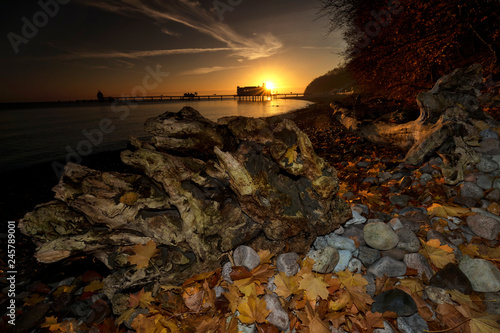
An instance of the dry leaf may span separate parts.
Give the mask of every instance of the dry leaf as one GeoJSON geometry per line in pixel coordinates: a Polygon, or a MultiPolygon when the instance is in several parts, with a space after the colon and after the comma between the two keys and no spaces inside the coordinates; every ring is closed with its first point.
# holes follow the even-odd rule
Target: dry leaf
{"type": "Polygon", "coordinates": [[[266,318],[271,312],[267,309],[265,300],[256,298],[258,297],[254,294],[249,295],[251,296],[245,298],[238,306],[239,315],[238,317],[241,322],[245,324],[252,324],[255,322],[260,323],[264,323],[266,318]]]}
{"type": "Polygon", "coordinates": [[[150,303],[154,301],[154,299],[151,292],[145,292],[143,287],[143,289],[136,294],[130,294],[129,297],[129,304],[131,308],[135,308],[139,306],[142,308],[147,308],[150,304],[150,303]]]}
{"type": "Polygon", "coordinates": [[[84,287],[83,292],[92,292],[97,291],[103,289],[104,283],[98,280],[92,280],[91,283],[84,287]]]}
{"type": "Polygon", "coordinates": [[[434,203],[428,208],[427,209],[428,215],[433,216],[435,216],[447,218],[448,216],[455,217],[461,217],[466,216],[471,214],[471,211],[469,209],[461,207],[448,206],[444,206],[436,203],[434,203]]]}
{"type": "Polygon", "coordinates": [[[156,254],[158,250],[156,247],[156,243],[152,239],[145,245],[140,244],[133,246],[133,250],[135,254],[128,257],[128,263],[137,265],[137,268],[140,269],[148,267],[150,259],[156,254]]]}
{"type": "Polygon", "coordinates": [[[279,296],[286,298],[292,294],[293,294],[297,293],[300,289],[299,288],[299,282],[298,284],[297,279],[295,276],[289,277],[284,273],[279,273],[281,274],[276,275],[274,279],[274,284],[275,284],[277,288],[274,292],[279,296]]]}
{"type": "Polygon", "coordinates": [[[482,302],[481,298],[479,296],[467,295],[463,294],[460,292],[456,290],[449,290],[448,292],[451,296],[453,300],[454,301],[462,305],[466,306],[472,310],[481,311],[477,304],[474,303],[474,301],[478,302],[482,302]],[[473,297],[475,298],[473,301],[473,297]]]}
{"type": "Polygon", "coordinates": [[[155,333],[157,329],[157,324],[155,318],[156,317],[148,317],[144,314],[140,314],[136,316],[132,322],[131,327],[138,333],[155,333]]]}
{"type": "Polygon", "coordinates": [[[421,240],[422,245],[423,249],[418,252],[420,253],[430,260],[432,264],[439,268],[443,268],[449,263],[453,263],[456,261],[454,256],[453,251],[448,245],[443,245],[436,239],[432,239],[431,241],[425,242],[421,240]]]}
{"type": "Polygon", "coordinates": [[[407,287],[410,291],[411,289],[411,293],[414,293],[422,297],[423,295],[424,286],[422,280],[419,278],[406,278],[401,280],[400,281],[401,285],[407,287]]]}
{"type": "Polygon", "coordinates": [[[135,204],[139,197],[139,196],[137,193],[133,192],[127,192],[120,197],[120,202],[126,205],[131,206],[135,204]]]}
{"type": "Polygon", "coordinates": [[[477,245],[471,244],[463,245],[465,244],[460,244],[459,248],[464,255],[468,255],[473,258],[479,256],[479,249],[477,245]]]}
{"type": "Polygon", "coordinates": [[[498,319],[498,315],[487,315],[480,317],[475,317],[470,319],[469,325],[471,333],[498,333],[500,330],[500,325],[497,321],[498,319]]]}
{"type": "Polygon", "coordinates": [[[34,293],[36,294],[32,294],[28,297],[26,297],[22,300],[24,301],[23,307],[27,306],[31,306],[39,303],[45,300],[47,298],[44,296],[39,296],[41,295],[34,293]]]}
{"type": "Polygon", "coordinates": [[[306,295],[309,300],[316,301],[317,297],[319,297],[326,300],[328,298],[329,292],[327,288],[329,285],[323,279],[320,275],[317,276],[310,273],[306,273],[302,278],[303,278],[299,283],[300,288],[304,290],[306,295]]]}
{"type": "Polygon", "coordinates": [[[350,293],[347,291],[343,291],[345,292],[342,292],[339,298],[334,301],[330,301],[329,304],[329,308],[333,311],[339,311],[343,309],[349,305],[352,301],[350,293]]]}
{"type": "Polygon", "coordinates": [[[268,250],[260,250],[257,252],[260,258],[260,262],[261,266],[263,264],[270,263],[272,258],[275,255],[268,250]]]}
{"type": "Polygon", "coordinates": [[[351,287],[359,286],[364,287],[368,284],[367,280],[360,274],[354,274],[349,271],[350,270],[344,270],[346,271],[341,271],[336,273],[338,276],[341,283],[348,289],[351,287]]]}

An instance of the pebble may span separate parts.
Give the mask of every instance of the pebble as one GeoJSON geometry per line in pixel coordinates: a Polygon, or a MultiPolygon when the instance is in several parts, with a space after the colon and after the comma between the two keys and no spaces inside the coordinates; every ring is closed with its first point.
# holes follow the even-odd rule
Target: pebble
{"type": "Polygon", "coordinates": [[[434,170],[434,168],[430,165],[427,163],[418,169],[418,171],[423,174],[431,174],[434,170]]]}
{"type": "Polygon", "coordinates": [[[324,236],[317,237],[313,245],[317,249],[321,249],[329,246],[337,249],[338,250],[348,250],[353,253],[356,249],[355,242],[351,239],[341,236],[334,234],[336,233],[331,233],[324,236]]]}
{"type": "Polygon", "coordinates": [[[475,183],[471,182],[466,182],[461,185],[460,193],[462,197],[467,197],[472,198],[476,200],[478,200],[482,199],[484,195],[484,191],[478,186],[475,183]]]}
{"type": "Polygon", "coordinates": [[[337,264],[334,269],[334,272],[344,271],[347,267],[349,263],[352,258],[352,252],[348,250],[340,250],[338,251],[339,255],[339,260],[337,264]]]}
{"type": "Polygon", "coordinates": [[[403,261],[407,267],[417,270],[419,276],[424,278],[424,276],[428,279],[434,275],[434,271],[427,260],[422,254],[418,253],[411,253],[405,255],[403,261]]]}
{"type": "Polygon", "coordinates": [[[339,253],[336,248],[330,247],[326,247],[319,250],[308,252],[307,256],[315,261],[315,265],[314,263],[312,270],[319,273],[331,273],[334,269],[339,261],[339,253]]]}
{"type": "Polygon", "coordinates": [[[373,330],[373,333],[395,333],[395,332],[392,327],[388,322],[384,320],[383,322],[384,326],[384,328],[378,328],[373,330]]]}
{"type": "Polygon", "coordinates": [[[391,257],[399,261],[401,261],[404,259],[405,253],[403,250],[396,248],[393,249],[384,251],[381,252],[382,256],[382,257],[387,256],[391,257]]]}
{"type": "Polygon", "coordinates": [[[494,131],[490,129],[485,129],[480,132],[480,134],[483,139],[487,139],[491,138],[499,140],[498,134],[494,131]]]}
{"type": "Polygon", "coordinates": [[[415,235],[415,233],[408,229],[405,228],[396,230],[396,234],[398,235],[399,241],[397,248],[410,253],[418,252],[420,248],[420,242],[419,238],[415,235]]]}
{"type": "Polygon", "coordinates": [[[351,225],[345,229],[343,236],[350,239],[352,238],[356,239],[360,246],[367,244],[364,242],[363,230],[362,226],[356,225],[351,225]]]}
{"type": "Polygon", "coordinates": [[[495,179],[494,183],[493,181],[493,186],[495,189],[499,189],[500,191],[500,177],[499,179],[495,179]]]}
{"type": "Polygon", "coordinates": [[[476,185],[480,188],[484,190],[489,190],[492,188],[493,184],[493,179],[490,175],[482,174],[477,177],[476,185]]]}
{"type": "Polygon", "coordinates": [[[484,173],[489,173],[494,171],[498,169],[499,168],[499,164],[492,160],[485,157],[483,157],[479,160],[481,161],[476,165],[476,168],[480,171],[484,173]]]}
{"type": "Polygon", "coordinates": [[[366,218],[364,217],[359,213],[355,211],[352,211],[352,219],[348,220],[345,224],[347,226],[355,224],[363,224],[366,222],[366,218]]]}
{"type": "Polygon", "coordinates": [[[420,178],[420,184],[422,185],[426,185],[429,181],[433,179],[432,175],[431,175],[427,173],[423,174],[422,175],[420,178]]]}
{"type": "MultiPolygon", "coordinates": [[[[415,220],[408,218],[405,216],[401,216],[398,218],[403,226],[403,228],[405,228],[411,231],[416,233],[417,232],[420,230],[420,223],[415,221],[415,220]]],[[[425,220],[428,221],[428,219],[425,220]]]]}
{"type": "Polygon", "coordinates": [[[364,161],[360,161],[362,162],[358,162],[357,165],[360,168],[365,168],[369,166],[370,164],[370,162],[364,161]]]}
{"type": "Polygon", "coordinates": [[[432,286],[429,286],[425,287],[425,293],[429,299],[433,302],[437,304],[445,304],[443,303],[453,304],[453,303],[449,295],[445,289],[440,288],[432,286]]]}
{"type": "Polygon", "coordinates": [[[221,274],[223,279],[227,282],[231,284],[233,283],[232,278],[231,280],[230,274],[232,271],[232,266],[231,262],[227,262],[222,266],[222,270],[221,274]]]}
{"type": "Polygon", "coordinates": [[[500,154],[500,142],[498,139],[492,138],[488,138],[483,140],[482,141],[479,148],[476,148],[476,150],[484,154],[489,155],[495,155],[500,154]]]}
{"type": "Polygon", "coordinates": [[[391,179],[392,176],[390,172],[379,172],[377,176],[378,176],[380,182],[386,182],[391,179]]]}
{"type": "Polygon", "coordinates": [[[362,271],[363,266],[360,260],[355,258],[352,258],[349,262],[349,263],[347,267],[348,270],[353,273],[361,273],[362,271]]]}
{"type": "Polygon", "coordinates": [[[497,293],[484,293],[485,298],[484,300],[487,307],[486,312],[489,314],[496,315],[500,315],[500,292],[495,292],[497,293]]]}
{"type": "Polygon", "coordinates": [[[371,309],[372,312],[378,312],[383,313],[387,311],[391,311],[394,312],[400,316],[410,316],[416,313],[418,309],[416,304],[412,297],[405,292],[399,289],[391,289],[380,294],[374,298],[374,302],[371,309]]]}
{"type": "Polygon", "coordinates": [[[266,319],[270,323],[284,332],[290,328],[290,323],[288,314],[283,308],[277,296],[273,294],[266,294],[263,299],[265,300],[266,304],[266,309],[271,312],[266,319]]]}
{"type": "Polygon", "coordinates": [[[480,237],[490,240],[495,240],[500,232],[500,222],[496,219],[485,215],[479,214],[471,215],[466,218],[467,225],[469,226],[473,233],[480,237]]]}
{"type": "Polygon", "coordinates": [[[278,272],[283,273],[284,273],[289,277],[294,276],[299,271],[300,267],[297,260],[299,259],[298,253],[290,252],[288,253],[281,254],[277,257],[277,261],[276,261],[278,272]]]}
{"type": "Polygon", "coordinates": [[[460,196],[455,196],[452,201],[456,204],[462,206],[469,208],[472,207],[476,206],[478,201],[477,200],[470,197],[460,196]]]}
{"type": "Polygon", "coordinates": [[[388,225],[382,222],[376,222],[372,223],[366,224],[363,230],[364,239],[367,244],[372,247],[379,250],[388,250],[394,248],[398,244],[399,240],[398,236],[392,228],[388,225]]]}
{"type": "Polygon", "coordinates": [[[500,189],[496,188],[494,189],[486,195],[486,199],[493,202],[499,202],[500,200],[500,189]]]}
{"type": "Polygon", "coordinates": [[[394,231],[395,231],[404,227],[402,223],[399,218],[393,218],[395,219],[391,219],[388,223],[394,231]]]}
{"type": "Polygon", "coordinates": [[[395,259],[389,256],[381,258],[374,263],[368,268],[367,272],[372,274],[377,277],[383,277],[385,273],[390,277],[405,276],[407,268],[404,262],[395,259]]]}
{"type": "Polygon", "coordinates": [[[373,177],[366,177],[363,181],[363,183],[368,183],[372,184],[377,183],[377,178],[373,177]]]}
{"type": "Polygon", "coordinates": [[[464,256],[463,260],[460,262],[459,267],[462,272],[468,277],[471,283],[473,290],[477,292],[496,292],[500,291],[500,271],[495,265],[488,261],[483,259],[473,259],[468,256],[464,256]]]}
{"type": "MultiPolygon", "coordinates": [[[[408,187],[412,184],[412,178],[409,176],[403,176],[399,182],[399,187],[402,189],[404,189],[408,187]]],[[[393,178],[394,180],[394,177],[393,178]]]]}
{"type": "Polygon", "coordinates": [[[406,316],[398,317],[397,320],[398,329],[402,332],[409,333],[420,333],[430,331],[427,322],[417,313],[412,315],[407,317],[406,316]]]}
{"type": "Polygon", "coordinates": [[[234,262],[236,266],[243,266],[250,270],[250,271],[257,267],[260,263],[260,258],[256,251],[250,247],[245,245],[240,245],[234,250],[233,257],[234,262]]]}
{"type": "Polygon", "coordinates": [[[366,285],[366,289],[367,293],[368,294],[373,298],[375,294],[376,288],[376,280],[374,276],[372,274],[368,273],[364,275],[365,280],[369,283],[366,285]]]}
{"type": "Polygon", "coordinates": [[[352,207],[351,209],[356,211],[361,214],[364,215],[368,216],[370,214],[370,210],[369,209],[366,205],[361,204],[357,204],[353,206],[352,207]]]}
{"type": "Polygon", "coordinates": [[[405,207],[407,206],[409,201],[411,198],[410,196],[406,195],[394,195],[389,198],[389,199],[392,204],[396,206],[405,207]]]}
{"type": "Polygon", "coordinates": [[[381,255],[380,251],[377,250],[366,246],[360,246],[359,249],[358,259],[360,260],[365,267],[370,267],[373,263],[379,259],[380,259],[381,255]]]}

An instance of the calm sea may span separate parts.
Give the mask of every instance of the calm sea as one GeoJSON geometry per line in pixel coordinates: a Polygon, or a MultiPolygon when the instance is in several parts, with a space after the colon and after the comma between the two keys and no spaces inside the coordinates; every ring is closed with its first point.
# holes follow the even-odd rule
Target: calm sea
{"type": "Polygon", "coordinates": [[[122,149],[126,148],[129,136],[143,137],[147,136],[143,128],[145,120],[168,111],[177,112],[184,106],[190,106],[196,109],[204,116],[215,121],[219,118],[227,116],[265,117],[284,113],[305,107],[311,103],[306,101],[283,99],[262,102],[244,102],[232,100],[206,101],[178,101],[162,103],[140,104],[134,109],[130,108],[127,116],[124,112],[113,112],[111,105],[95,106],[3,110],[0,111],[0,156],[1,162],[0,171],[5,171],[60,159],[64,158],[71,151],[83,151],[87,154],[122,149]],[[106,132],[99,143],[99,135],[94,135],[94,140],[98,144],[89,144],[89,140],[84,133],[96,133],[95,129],[99,129],[100,124],[105,126],[106,132]]]}

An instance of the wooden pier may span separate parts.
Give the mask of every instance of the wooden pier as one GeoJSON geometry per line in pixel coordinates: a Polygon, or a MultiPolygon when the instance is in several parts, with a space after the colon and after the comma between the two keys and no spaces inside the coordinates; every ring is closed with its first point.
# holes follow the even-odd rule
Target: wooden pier
{"type": "Polygon", "coordinates": [[[222,95],[215,94],[211,95],[201,95],[189,96],[177,95],[167,96],[163,95],[157,96],[141,96],[132,97],[128,96],[116,97],[107,98],[119,101],[148,102],[182,101],[218,100],[231,99],[235,100],[258,101],[264,101],[270,99],[281,99],[302,97],[305,95],[302,93],[290,93],[286,94],[277,94],[257,96],[243,96],[235,94],[227,95],[222,94],[222,95]]]}

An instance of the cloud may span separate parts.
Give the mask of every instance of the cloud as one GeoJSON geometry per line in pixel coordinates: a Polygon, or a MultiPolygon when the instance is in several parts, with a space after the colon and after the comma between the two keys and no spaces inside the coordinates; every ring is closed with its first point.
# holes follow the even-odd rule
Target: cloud
{"type": "Polygon", "coordinates": [[[156,23],[160,24],[166,21],[171,21],[179,23],[196,30],[217,40],[226,44],[231,55],[238,57],[242,60],[251,60],[268,57],[277,53],[283,46],[282,42],[269,33],[259,35],[255,34],[250,37],[239,34],[227,25],[222,22],[212,13],[201,7],[200,3],[189,0],[171,0],[167,1],[149,0],[109,0],[105,2],[100,0],[79,0],[83,5],[96,7],[108,11],[128,16],[133,16],[137,15],[146,16],[156,21],[156,23]]]}
{"type": "Polygon", "coordinates": [[[307,46],[303,46],[302,49],[315,50],[335,50],[342,49],[338,47],[326,46],[328,47],[323,47],[307,46]]]}
{"type": "Polygon", "coordinates": [[[249,66],[234,66],[230,67],[212,66],[214,67],[209,67],[197,68],[180,73],[179,75],[198,75],[207,74],[215,72],[229,70],[242,68],[246,68],[249,66]]]}
{"type": "Polygon", "coordinates": [[[167,35],[169,35],[177,38],[180,37],[180,34],[175,32],[173,32],[165,28],[161,28],[161,32],[167,35]]]}

